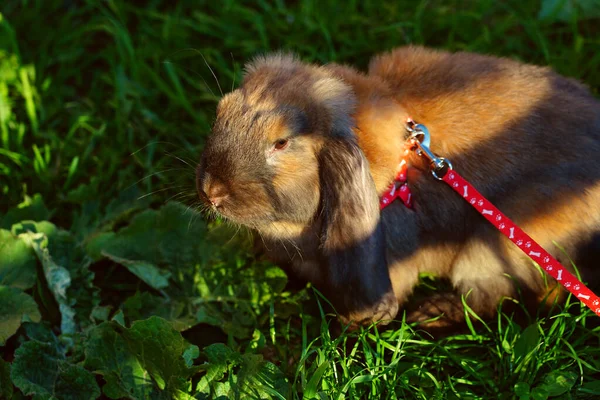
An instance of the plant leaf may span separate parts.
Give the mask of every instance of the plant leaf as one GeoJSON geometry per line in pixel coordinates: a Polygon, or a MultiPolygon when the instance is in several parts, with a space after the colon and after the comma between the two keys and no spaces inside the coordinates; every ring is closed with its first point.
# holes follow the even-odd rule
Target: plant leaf
{"type": "Polygon", "coordinates": [[[215,384],[224,377],[229,364],[236,364],[240,361],[239,354],[234,352],[222,343],[217,343],[206,347],[203,351],[208,360],[203,366],[206,370],[206,373],[197,384],[196,391],[210,396],[211,388],[216,391],[215,384]]]}
{"type": "Polygon", "coordinates": [[[44,273],[48,286],[54,297],[59,305],[61,316],[61,331],[68,334],[76,332],[76,327],[74,319],[75,312],[72,307],[66,292],[71,283],[71,278],[68,270],[61,266],[55,263],[48,250],[48,237],[43,233],[35,233],[34,232],[20,233],[19,237],[24,239],[33,249],[42,265],[44,273]]]}
{"type": "Polygon", "coordinates": [[[79,399],[84,400],[95,399],[100,396],[100,391],[93,374],[83,368],[68,361],[62,351],[54,343],[45,343],[34,340],[23,343],[15,352],[15,358],[11,367],[11,377],[14,384],[27,396],[31,396],[35,399],[79,399]]]}
{"type": "Polygon", "coordinates": [[[128,270],[138,277],[147,284],[155,289],[162,289],[167,287],[169,283],[168,280],[172,273],[162,270],[153,264],[145,261],[139,261],[129,260],[115,256],[103,251],[102,255],[121,265],[125,266],[128,270]]]}
{"type": "Polygon", "coordinates": [[[530,395],[531,399],[536,400],[547,400],[549,396],[548,392],[542,387],[538,386],[538,387],[533,388],[530,395]]]}
{"type": "Polygon", "coordinates": [[[217,398],[221,396],[228,398],[257,398],[266,399],[273,398],[286,399],[291,397],[291,387],[287,379],[277,366],[264,360],[262,355],[252,354],[239,354],[223,344],[218,343],[205,347],[203,353],[208,360],[201,366],[207,371],[196,387],[196,391],[209,398],[217,398]],[[220,381],[225,378],[227,372],[231,372],[224,383],[220,381]],[[234,386],[229,385],[230,380],[236,381],[234,386]]]}
{"type": "Polygon", "coordinates": [[[0,229],[0,285],[4,285],[11,286],[25,290],[30,288],[34,285],[36,278],[36,266],[37,264],[35,254],[27,243],[9,231],[0,229]]]}
{"type": "Polygon", "coordinates": [[[185,361],[186,366],[189,368],[193,366],[193,363],[195,359],[199,357],[200,353],[198,346],[192,345],[185,350],[183,354],[183,357],[185,361]]]}
{"type": "Polygon", "coordinates": [[[113,323],[102,323],[91,331],[86,342],[85,358],[85,367],[104,376],[106,383],[102,389],[105,395],[113,399],[124,397],[139,399],[149,398],[155,390],[149,376],[136,357],[132,353],[126,340],[121,334],[117,325],[113,323]]]}
{"type": "Polygon", "coordinates": [[[131,348],[140,361],[140,362],[158,383],[159,387],[186,390],[187,386],[187,380],[196,370],[187,366],[182,354],[188,349],[188,345],[179,332],[172,328],[168,321],[158,317],[152,317],[143,321],[136,321],[127,332],[126,336],[131,348]]]}
{"type": "Polygon", "coordinates": [[[69,333],[69,323],[74,323],[75,313],[79,315],[79,320],[85,327],[91,323],[90,316],[99,303],[99,289],[93,285],[94,274],[89,268],[91,261],[71,233],[58,228],[52,223],[45,221],[36,222],[32,221],[23,221],[12,226],[12,234],[21,238],[33,248],[33,252],[41,261],[48,285],[60,308],[63,313],[63,322],[67,329],[64,333],[69,333]],[[62,281],[63,285],[57,285],[58,281],[49,281],[47,274],[49,270],[58,272],[52,276],[62,281]],[[32,234],[42,234],[46,238],[32,243],[32,234]]]}
{"type": "Polygon", "coordinates": [[[23,202],[16,207],[9,210],[0,220],[0,228],[9,229],[14,224],[24,220],[31,220],[38,221],[47,220],[50,216],[50,212],[46,207],[40,194],[36,194],[32,197],[26,196],[23,202]]]}
{"type": "Polygon", "coordinates": [[[529,396],[530,392],[530,385],[526,382],[518,382],[514,387],[514,393],[518,396],[520,397],[525,396],[529,396]]]}
{"type": "Polygon", "coordinates": [[[117,232],[106,232],[96,235],[87,242],[86,249],[89,256],[95,260],[109,258],[125,266],[138,277],[154,288],[161,290],[164,295],[162,300],[152,300],[151,303],[170,303],[155,307],[144,304],[133,308],[135,295],[123,309],[124,316],[130,320],[147,318],[153,313],[169,320],[179,331],[199,323],[207,323],[218,327],[237,338],[247,338],[251,335],[258,322],[259,315],[264,315],[276,295],[282,291],[287,281],[287,276],[281,269],[266,262],[254,262],[253,268],[246,268],[248,260],[243,257],[245,247],[241,246],[242,252],[235,251],[222,245],[223,241],[230,241],[235,231],[217,228],[209,231],[203,222],[189,223],[191,216],[181,204],[169,203],[158,210],[148,210],[134,216],[128,225],[117,232]],[[189,298],[196,298],[191,304],[189,298]]]}
{"type": "Polygon", "coordinates": [[[533,323],[535,324],[530,325],[521,333],[514,346],[514,355],[516,359],[521,359],[526,356],[536,348],[539,344],[539,339],[540,337],[538,323],[533,323]]]}
{"type": "Polygon", "coordinates": [[[550,397],[559,396],[565,393],[569,392],[574,385],[577,379],[578,375],[572,372],[568,371],[552,371],[544,376],[544,381],[539,387],[543,388],[547,392],[550,397]]]}
{"type": "Polygon", "coordinates": [[[169,203],[159,210],[147,210],[135,215],[128,226],[115,233],[103,233],[91,239],[87,245],[88,252],[96,261],[102,257],[102,251],[114,256],[129,260],[145,261],[158,265],[190,266],[207,260],[206,244],[199,240],[206,235],[206,226],[201,223],[189,225],[191,215],[186,215],[186,208],[177,203],[169,203]]]}
{"type": "Polygon", "coordinates": [[[13,386],[12,382],[10,378],[10,364],[5,361],[0,357],[0,398],[8,400],[11,400],[13,395],[13,386]]]}
{"type": "Polygon", "coordinates": [[[164,393],[173,396],[176,392],[180,398],[191,390],[189,378],[198,370],[190,365],[200,352],[196,346],[190,346],[177,331],[173,329],[169,322],[159,317],[153,317],[146,320],[135,322],[129,330],[113,322],[106,322],[99,325],[90,333],[85,352],[86,356],[85,365],[99,374],[103,375],[107,383],[103,388],[104,393],[111,398],[129,397],[137,399],[144,399],[164,393]]]}
{"type": "Polygon", "coordinates": [[[22,322],[27,321],[40,322],[41,316],[38,307],[33,298],[19,289],[5,286],[0,286],[0,346],[3,346],[8,338],[15,334],[22,322]]]}
{"type": "Polygon", "coordinates": [[[154,316],[158,316],[169,321],[174,329],[178,331],[183,331],[193,326],[196,322],[194,318],[185,314],[187,308],[185,302],[153,295],[147,292],[136,292],[136,294],[130,297],[123,303],[122,308],[123,315],[130,321],[142,320],[154,316]]]}

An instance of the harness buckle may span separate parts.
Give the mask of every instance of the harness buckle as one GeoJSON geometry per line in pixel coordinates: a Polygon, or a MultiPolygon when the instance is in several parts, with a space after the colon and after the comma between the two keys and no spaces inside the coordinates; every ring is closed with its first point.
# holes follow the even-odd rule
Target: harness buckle
{"type": "Polygon", "coordinates": [[[447,171],[453,169],[451,162],[445,158],[436,156],[430,149],[431,138],[428,129],[424,125],[415,123],[415,122],[409,119],[406,128],[410,135],[408,139],[412,149],[414,149],[418,155],[425,158],[429,161],[431,172],[435,179],[442,180],[447,171]]]}

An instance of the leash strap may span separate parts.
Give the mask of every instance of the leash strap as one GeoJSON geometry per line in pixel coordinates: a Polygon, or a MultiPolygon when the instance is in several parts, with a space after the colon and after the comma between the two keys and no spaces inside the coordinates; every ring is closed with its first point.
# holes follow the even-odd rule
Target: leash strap
{"type": "Polygon", "coordinates": [[[409,117],[406,128],[410,134],[409,143],[418,155],[425,157],[429,161],[432,175],[437,179],[445,182],[484,217],[491,223],[505,236],[514,243],[531,259],[539,265],[552,277],[578,299],[586,305],[596,314],[600,317],[600,298],[595,294],[530,237],[486,199],[467,181],[454,170],[450,161],[435,155],[430,149],[430,135],[428,129],[423,125],[417,124],[409,117]],[[437,173],[446,169],[445,175],[441,176],[437,173]]]}
{"type": "Polygon", "coordinates": [[[468,182],[454,170],[450,170],[441,178],[446,183],[501,232],[505,236],[514,243],[531,259],[539,265],[552,277],[593,311],[600,316],[600,298],[596,295],[556,260],[536,242],[502,213],[483,196],[468,182]]]}

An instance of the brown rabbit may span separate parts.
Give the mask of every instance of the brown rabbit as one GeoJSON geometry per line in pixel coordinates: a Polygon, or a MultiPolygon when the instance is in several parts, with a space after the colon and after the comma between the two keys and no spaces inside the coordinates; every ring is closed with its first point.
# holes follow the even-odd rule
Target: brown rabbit
{"type": "Polygon", "coordinates": [[[423,158],[410,154],[408,180],[415,204],[411,210],[398,201],[380,211],[379,199],[394,178],[406,138],[405,124],[408,117],[430,128],[433,152],[452,161],[455,169],[569,269],[572,262],[552,241],[562,245],[588,283],[597,278],[600,246],[600,104],[583,85],[544,68],[498,58],[466,53],[452,53],[410,46],[374,57],[366,74],[349,67],[333,64],[320,66],[304,63],[292,55],[274,54],[257,58],[248,64],[241,87],[223,97],[218,106],[217,117],[197,171],[197,185],[200,197],[225,218],[253,229],[264,238],[265,251],[273,261],[288,266],[323,290],[336,308],[343,322],[362,324],[393,319],[418,282],[419,273],[428,272],[450,280],[456,291],[429,299],[408,316],[411,321],[425,320],[443,313],[433,327],[454,324],[464,315],[459,297],[468,293],[467,302],[481,317],[492,317],[503,297],[515,297],[518,290],[532,307],[556,297],[555,282],[545,283],[545,275],[447,185],[433,179],[423,158]]]}

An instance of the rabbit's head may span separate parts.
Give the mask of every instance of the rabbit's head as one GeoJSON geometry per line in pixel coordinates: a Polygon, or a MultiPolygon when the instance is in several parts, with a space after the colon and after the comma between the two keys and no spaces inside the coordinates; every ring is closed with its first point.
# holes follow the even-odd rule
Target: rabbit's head
{"type": "Polygon", "coordinates": [[[353,129],[352,113],[355,105],[355,97],[350,86],[323,67],[304,63],[291,55],[276,54],[258,58],[246,66],[245,76],[240,88],[224,96],[218,105],[216,122],[206,144],[197,173],[197,186],[200,197],[212,208],[229,220],[269,233],[272,224],[309,225],[321,216],[333,218],[339,223],[352,220],[353,229],[344,234],[350,236],[353,230],[363,229],[365,236],[371,233],[378,219],[378,200],[365,158],[357,144],[353,129]]]}

